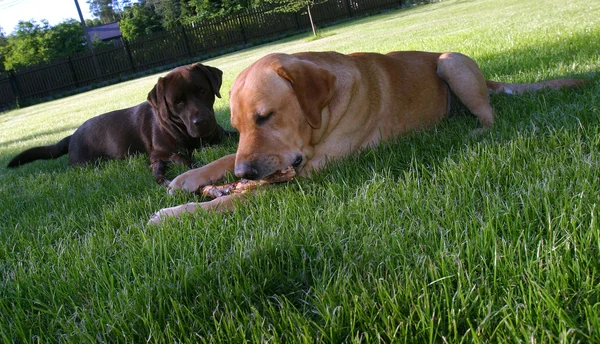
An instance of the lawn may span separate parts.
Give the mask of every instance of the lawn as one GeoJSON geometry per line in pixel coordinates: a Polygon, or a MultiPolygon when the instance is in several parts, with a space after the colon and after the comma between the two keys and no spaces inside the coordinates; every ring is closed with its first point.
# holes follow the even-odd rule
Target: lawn
{"type": "MultiPolygon", "coordinates": [[[[309,33],[204,61],[224,71],[223,96],[215,105],[219,122],[229,128],[228,92],[237,74],[266,53],[335,50],[342,52],[407,50],[458,51],[473,57],[488,79],[512,82],[533,82],[551,78],[574,77],[592,80],[585,88],[491,97],[497,116],[496,125],[482,136],[469,135],[479,123],[471,116],[450,117],[435,129],[405,136],[330,165],[311,179],[298,179],[260,194],[228,214],[197,213],[159,226],[145,225],[154,210],[200,199],[186,194],[171,196],[154,181],[145,155],[86,167],[69,168],[68,158],[35,162],[16,169],[4,168],[13,156],[26,148],[55,142],[73,132],[86,118],[144,101],[159,74],[0,114],[0,342],[270,342],[275,343],[406,342],[411,343],[510,342],[600,342],[600,155],[600,2],[587,0],[450,0],[367,17],[321,29],[321,38],[312,40],[309,33]]],[[[198,151],[193,158],[201,164],[236,151],[236,141],[198,151]]],[[[180,166],[170,169],[171,178],[186,170],[180,166]]]]}

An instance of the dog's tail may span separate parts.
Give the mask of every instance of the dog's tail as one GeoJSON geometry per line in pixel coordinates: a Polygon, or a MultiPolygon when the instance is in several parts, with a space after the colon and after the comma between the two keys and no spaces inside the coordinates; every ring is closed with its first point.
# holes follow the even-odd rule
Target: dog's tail
{"type": "Polygon", "coordinates": [[[546,88],[555,89],[570,87],[580,87],[589,82],[589,80],[575,79],[557,79],[553,80],[550,80],[533,83],[505,83],[487,80],[486,83],[489,91],[496,93],[519,94],[526,92],[535,91],[546,88]]]}
{"type": "Polygon", "coordinates": [[[7,166],[7,167],[12,168],[28,163],[35,160],[42,159],[55,159],[59,157],[68,153],[69,144],[71,136],[69,136],[64,138],[60,141],[53,145],[35,147],[24,151],[11,160],[7,166]]]}

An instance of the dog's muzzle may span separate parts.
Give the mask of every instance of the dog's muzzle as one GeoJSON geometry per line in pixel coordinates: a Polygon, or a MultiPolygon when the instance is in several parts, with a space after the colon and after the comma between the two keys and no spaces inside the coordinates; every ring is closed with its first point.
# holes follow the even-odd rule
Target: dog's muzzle
{"type": "MultiPolygon", "coordinates": [[[[245,179],[254,180],[263,178],[272,173],[277,172],[273,168],[277,169],[281,162],[277,159],[272,157],[268,157],[261,160],[263,165],[257,165],[261,163],[251,161],[247,161],[237,164],[236,165],[234,171],[236,177],[245,179]],[[263,167],[262,169],[259,167],[263,167]]],[[[295,159],[291,164],[292,168],[298,168],[302,164],[304,160],[302,155],[298,155],[295,159]]],[[[289,167],[291,165],[287,164],[285,168],[289,167]]]]}
{"type": "Polygon", "coordinates": [[[234,171],[236,177],[241,178],[253,180],[257,178],[258,174],[258,172],[253,163],[248,162],[244,162],[236,165],[234,171]]]}
{"type": "Polygon", "coordinates": [[[216,129],[217,123],[213,116],[209,115],[199,115],[190,120],[190,125],[186,128],[190,136],[196,138],[201,138],[208,137],[212,135],[216,129]]]}

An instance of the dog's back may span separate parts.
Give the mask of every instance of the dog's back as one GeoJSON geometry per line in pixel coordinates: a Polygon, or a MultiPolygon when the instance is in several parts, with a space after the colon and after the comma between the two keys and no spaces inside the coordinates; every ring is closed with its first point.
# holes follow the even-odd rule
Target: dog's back
{"type": "Polygon", "coordinates": [[[152,129],[156,121],[152,107],[145,102],[133,107],[114,111],[91,118],[82,124],[74,133],[69,148],[69,154],[70,162],[74,165],[83,164],[108,159],[123,159],[130,155],[149,152],[152,147],[152,129]]]}

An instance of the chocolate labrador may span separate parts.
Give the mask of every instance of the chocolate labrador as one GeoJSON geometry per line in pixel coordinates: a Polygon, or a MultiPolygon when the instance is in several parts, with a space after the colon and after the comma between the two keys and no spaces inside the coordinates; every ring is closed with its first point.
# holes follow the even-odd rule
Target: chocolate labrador
{"type": "Polygon", "coordinates": [[[216,68],[196,63],[191,65],[178,67],[164,77],[160,77],[152,90],[148,94],[147,101],[133,107],[114,111],[94,117],[86,121],[71,135],[52,145],[31,148],[21,153],[11,160],[7,167],[15,167],[39,159],[54,159],[68,153],[71,164],[78,165],[106,159],[122,159],[129,155],[137,153],[149,153],[151,167],[157,183],[168,184],[165,175],[167,165],[171,162],[192,166],[189,155],[193,149],[200,148],[204,145],[217,143],[232,132],[225,131],[216,121],[213,108],[215,96],[220,97],[220,89],[222,81],[222,71],[216,68]]]}
{"type": "MultiPolygon", "coordinates": [[[[358,151],[407,132],[427,128],[437,124],[458,105],[466,108],[479,119],[481,126],[476,132],[490,128],[494,121],[494,113],[489,101],[489,92],[513,94],[547,88],[577,87],[583,85],[584,80],[570,79],[551,80],[524,84],[505,83],[486,80],[478,66],[471,58],[459,53],[437,53],[409,51],[385,54],[361,53],[346,55],[334,52],[311,52],[292,54],[269,54],[251,65],[237,77],[230,91],[231,124],[239,130],[240,136],[237,152],[219,159],[203,167],[185,172],[173,180],[169,187],[170,193],[175,190],[198,191],[200,187],[213,183],[232,171],[237,177],[258,180],[292,165],[300,176],[310,176],[312,172],[321,169],[327,161],[354,154],[358,151]]],[[[232,209],[236,195],[228,195],[209,202],[187,204],[161,210],[152,217],[150,223],[158,223],[166,218],[199,209],[218,210],[232,209]]]]}

